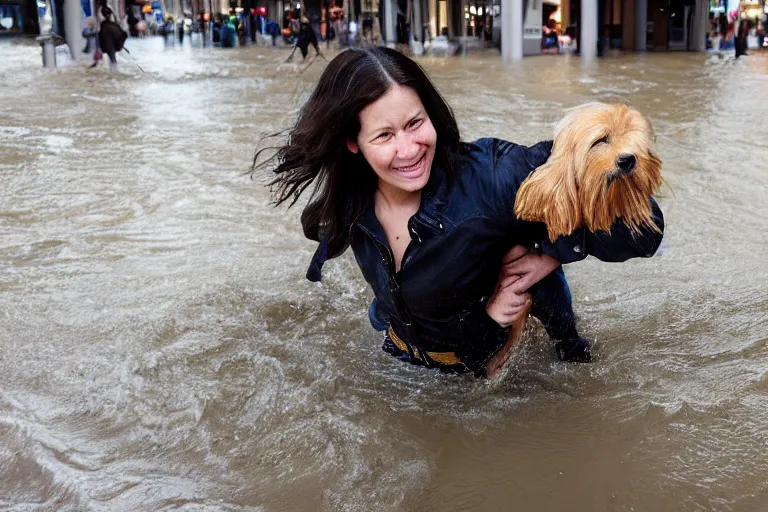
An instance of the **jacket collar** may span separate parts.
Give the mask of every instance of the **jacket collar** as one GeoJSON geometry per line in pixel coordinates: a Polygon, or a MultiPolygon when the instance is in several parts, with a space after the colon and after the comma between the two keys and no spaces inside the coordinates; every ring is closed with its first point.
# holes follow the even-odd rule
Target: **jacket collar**
{"type": "MultiPolygon", "coordinates": [[[[425,241],[440,233],[445,231],[446,223],[440,213],[447,204],[448,183],[444,170],[439,167],[434,167],[431,171],[430,179],[422,191],[421,203],[418,211],[409,221],[409,233],[412,239],[420,243],[425,241]]],[[[356,225],[366,232],[382,245],[388,248],[388,242],[384,230],[375,214],[375,205],[373,193],[368,199],[360,215],[355,219],[346,220],[349,224],[350,232],[356,225]]],[[[307,271],[306,278],[313,282],[320,282],[322,268],[327,259],[328,241],[322,240],[319,244],[314,254],[307,271]]],[[[351,214],[352,206],[351,198],[346,205],[347,212],[351,214]]]]}
{"type": "MultiPolygon", "coordinates": [[[[445,231],[445,223],[442,217],[441,212],[447,204],[447,190],[448,186],[446,174],[442,168],[436,167],[432,169],[429,181],[422,191],[421,203],[417,212],[411,219],[409,223],[409,232],[414,240],[421,242],[440,232],[445,231]]],[[[353,224],[362,228],[382,244],[387,245],[386,235],[375,213],[375,204],[373,193],[368,199],[363,211],[353,224]]]]}

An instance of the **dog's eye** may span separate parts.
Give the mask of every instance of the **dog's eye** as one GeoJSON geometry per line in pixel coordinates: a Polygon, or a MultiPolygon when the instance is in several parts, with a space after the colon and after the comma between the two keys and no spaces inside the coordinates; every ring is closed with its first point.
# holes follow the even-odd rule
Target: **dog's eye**
{"type": "Polygon", "coordinates": [[[593,148],[598,145],[602,143],[608,143],[609,141],[609,137],[607,136],[605,136],[597,140],[592,144],[591,148],[593,148]]]}

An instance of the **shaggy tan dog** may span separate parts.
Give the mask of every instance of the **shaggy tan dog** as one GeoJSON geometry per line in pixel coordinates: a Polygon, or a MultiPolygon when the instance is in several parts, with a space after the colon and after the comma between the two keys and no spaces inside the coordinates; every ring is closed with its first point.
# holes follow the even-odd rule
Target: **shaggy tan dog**
{"type": "MultiPolygon", "coordinates": [[[[519,219],[545,223],[551,240],[570,233],[583,226],[592,231],[609,231],[617,217],[636,232],[643,225],[659,231],[651,216],[650,197],[662,186],[661,161],[655,150],[655,136],[649,121],[637,109],[621,104],[588,103],[572,110],[556,125],[552,152],[548,160],[525,179],[516,195],[515,213],[519,219]]],[[[527,311],[523,316],[511,326],[507,344],[493,356],[487,365],[488,376],[492,378],[498,375],[509,359],[512,347],[520,338],[526,323],[527,311]]]]}
{"type": "Polygon", "coordinates": [[[573,109],[556,126],[552,152],[546,163],[535,170],[523,183],[516,197],[515,212],[519,219],[546,223],[550,239],[569,234],[583,226],[592,231],[609,231],[612,224],[619,217],[634,231],[643,226],[657,229],[651,218],[650,196],[657,192],[661,184],[661,161],[655,150],[655,137],[649,121],[635,108],[619,104],[589,103],[573,109]]]}

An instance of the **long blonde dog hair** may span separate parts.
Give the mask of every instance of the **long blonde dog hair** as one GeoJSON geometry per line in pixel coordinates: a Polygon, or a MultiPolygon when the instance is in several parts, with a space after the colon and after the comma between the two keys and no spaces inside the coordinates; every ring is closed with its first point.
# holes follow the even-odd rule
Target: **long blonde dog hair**
{"type": "Polygon", "coordinates": [[[619,104],[589,103],[573,109],[556,125],[552,153],[547,161],[526,178],[516,196],[515,213],[519,219],[545,223],[551,240],[585,226],[592,231],[609,231],[615,219],[620,218],[635,232],[643,226],[658,230],[651,218],[650,196],[657,192],[662,183],[661,170],[662,163],[655,150],[655,136],[650,123],[637,109],[619,104]],[[635,162],[631,171],[622,170],[617,163],[622,159],[635,162]]]}

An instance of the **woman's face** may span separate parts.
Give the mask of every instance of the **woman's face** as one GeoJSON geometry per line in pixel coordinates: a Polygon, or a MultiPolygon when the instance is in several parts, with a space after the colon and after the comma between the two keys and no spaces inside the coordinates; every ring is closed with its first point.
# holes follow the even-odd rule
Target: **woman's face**
{"type": "Polygon", "coordinates": [[[406,192],[415,192],[421,190],[428,181],[436,146],[436,132],[418,95],[412,88],[393,84],[384,95],[361,111],[359,117],[361,128],[356,141],[348,141],[348,148],[356,154],[359,150],[379,178],[379,187],[391,187],[406,192]]]}

